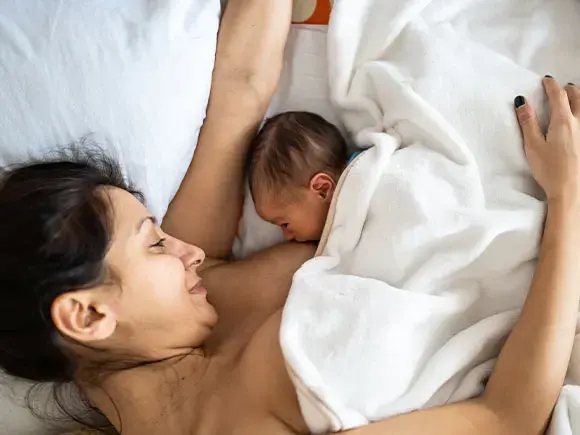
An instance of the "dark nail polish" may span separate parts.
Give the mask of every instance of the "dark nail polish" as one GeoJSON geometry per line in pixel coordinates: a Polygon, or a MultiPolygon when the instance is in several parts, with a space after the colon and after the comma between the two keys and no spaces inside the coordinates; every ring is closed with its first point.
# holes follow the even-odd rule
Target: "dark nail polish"
{"type": "Polygon", "coordinates": [[[545,78],[549,78],[552,79],[553,77],[551,75],[547,74],[546,73],[545,78]]]}
{"type": "Polygon", "coordinates": [[[575,84],[571,82],[568,82],[568,85],[571,86],[575,86],[575,84]]]}
{"type": "Polygon", "coordinates": [[[514,104],[516,108],[518,108],[526,104],[525,98],[522,96],[517,96],[514,100],[514,104]]]}

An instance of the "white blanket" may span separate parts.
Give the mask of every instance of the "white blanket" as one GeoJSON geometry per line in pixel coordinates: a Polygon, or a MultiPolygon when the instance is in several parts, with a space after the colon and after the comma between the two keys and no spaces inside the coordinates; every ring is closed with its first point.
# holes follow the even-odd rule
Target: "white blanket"
{"type": "MultiPolygon", "coordinates": [[[[515,0],[472,1],[460,0],[337,0],[329,32],[329,63],[332,96],[360,146],[374,145],[347,169],[334,202],[317,258],[304,265],[295,277],[283,318],[281,342],[288,367],[296,385],[303,413],[312,431],[342,430],[412,410],[467,399],[480,393],[505,337],[516,320],[533,274],[545,207],[528,171],[512,106],[515,95],[526,94],[546,117],[540,77],[548,72],[562,81],[580,81],[580,4],[575,0],[543,1],[515,0]]],[[[563,391],[551,430],[557,435],[580,434],[580,387],[569,386],[563,391]]]]}

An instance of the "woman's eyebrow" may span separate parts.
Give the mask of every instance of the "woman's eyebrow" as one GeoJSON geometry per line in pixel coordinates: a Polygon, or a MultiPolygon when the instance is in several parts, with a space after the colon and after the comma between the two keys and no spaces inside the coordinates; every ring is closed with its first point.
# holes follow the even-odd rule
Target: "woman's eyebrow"
{"type": "Polygon", "coordinates": [[[146,222],[150,222],[155,225],[157,225],[157,219],[153,216],[148,216],[139,221],[138,225],[136,227],[136,231],[134,232],[139,233],[142,229],[143,227],[146,222]]]}

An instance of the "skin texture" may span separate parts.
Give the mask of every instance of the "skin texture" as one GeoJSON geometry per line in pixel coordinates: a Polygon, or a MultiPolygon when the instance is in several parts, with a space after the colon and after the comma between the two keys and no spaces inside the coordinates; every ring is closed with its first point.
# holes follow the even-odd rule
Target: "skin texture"
{"type": "MultiPolygon", "coordinates": [[[[284,244],[240,262],[228,263],[222,260],[230,251],[241,207],[244,162],[250,140],[256,131],[277,84],[291,12],[291,1],[230,0],[222,24],[208,114],[192,164],[161,229],[150,221],[147,209],[125,192],[111,189],[102,192],[110,198],[114,213],[115,232],[107,260],[114,277],[105,285],[64,295],[52,304],[52,317],[79,362],[77,381],[123,435],[188,434],[290,435],[308,433],[300,413],[294,388],[288,378],[278,341],[281,313],[295,270],[313,255],[314,247],[307,244],[284,244]],[[108,363],[108,370],[100,370],[98,376],[90,370],[95,361],[108,363]],[[207,295],[198,285],[201,276],[207,295]]],[[[483,397],[472,401],[403,415],[349,432],[354,435],[475,434],[542,434],[563,380],[571,349],[580,295],[580,271],[573,262],[580,252],[580,199],[575,187],[580,174],[579,91],[572,86],[563,91],[553,79],[544,81],[554,113],[547,140],[539,131],[532,108],[526,105],[517,110],[532,170],[549,197],[547,225],[537,272],[520,320],[506,344],[483,397]],[[527,370],[521,370],[521,361],[526,360],[527,370]]]]}

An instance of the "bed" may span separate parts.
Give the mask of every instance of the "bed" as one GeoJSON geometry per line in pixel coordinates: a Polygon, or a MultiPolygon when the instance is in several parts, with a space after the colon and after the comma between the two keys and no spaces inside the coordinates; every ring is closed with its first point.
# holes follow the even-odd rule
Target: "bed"
{"type": "MultiPolygon", "coordinates": [[[[0,119],[0,166],[51,153],[59,145],[65,145],[84,137],[99,144],[119,159],[127,175],[143,190],[153,213],[162,218],[193,154],[208,98],[221,8],[220,0],[127,0],[121,3],[111,0],[5,0],[0,3],[0,119]]],[[[393,60],[395,67],[387,70],[394,81],[371,82],[367,73],[381,67],[378,61],[409,20],[429,8],[442,13],[432,15],[444,25],[453,23],[453,30],[479,44],[484,51],[494,51],[507,63],[520,63],[531,71],[522,75],[522,83],[502,82],[502,91],[525,91],[538,81],[539,73],[561,74],[570,80],[580,80],[580,38],[570,20],[580,16],[580,4],[574,0],[494,0],[490,1],[440,0],[296,0],[283,75],[268,116],[286,110],[307,110],[319,113],[351,135],[353,145],[372,141],[374,131],[383,131],[383,125],[404,126],[405,107],[393,105],[402,112],[380,111],[387,104],[373,96],[391,96],[419,85],[414,90],[435,106],[446,83],[435,80],[440,59],[429,58],[427,52],[397,51],[393,60]],[[416,66],[404,63],[412,57],[423,70],[433,72],[428,81],[404,82],[416,66]],[[393,18],[393,33],[365,33],[365,28],[380,28],[383,17],[393,18]],[[327,27],[332,5],[344,8],[340,20],[327,27]],[[521,31],[533,38],[533,44],[522,44],[521,31]],[[550,71],[531,70],[550,65],[550,71]],[[551,45],[560,44],[557,52],[549,50],[551,45]],[[544,7],[547,13],[536,13],[544,7]],[[575,53],[577,61],[569,62],[575,53]]],[[[0,380],[0,434],[29,435],[64,430],[31,417],[22,399],[28,386],[3,376],[0,380]]],[[[241,258],[281,240],[281,231],[257,218],[248,194],[233,253],[241,258]]],[[[472,91],[478,85],[466,80],[459,86],[466,102],[476,98],[487,103],[492,120],[512,107],[472,91]]],[[[562,421],[564,426],[577,418],[573,412],[576,395],[570,394],[561,404],[561,414],[570,414],[570,420],[562,421]]],[[[461,106],[453,120],[460,123],[471,116],[470,106],[461,106]]],[[[542,102],[540,89],[531,96],[538,103],[542,102]]],[[[554,432],[563,435],[579,433],[571,430],[554,432]]],[[[515,157],[507,153],[505,161],[515,157]]]]}

